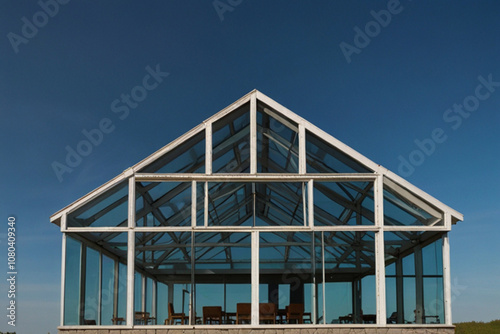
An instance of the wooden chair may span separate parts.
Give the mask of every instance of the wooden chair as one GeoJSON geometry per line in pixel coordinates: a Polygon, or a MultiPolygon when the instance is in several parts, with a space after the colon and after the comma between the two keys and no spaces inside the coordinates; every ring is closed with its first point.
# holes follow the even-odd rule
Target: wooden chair
{"type": "Polygon", "coordinates": [[[244,321],[248,323],[251,323],[251,303],[238,303],[236,309],[237,309],[236,316],[236,323],[241,325],[244,321]]]}
{"type": "Polygon", "coordinates": [[[294,303],[293,303],[286,307],[286,319],[288,324],[292,323],[292,320],[296,321],[296,323],[301,324],[303,324],[304,308],[304,304],[294,303]]]}
{"type": "Polygon", "coordinates": [[[277,323],[276,322],[277,310],[276,304],[272,303],[260,303],[259,306],[259,322],[265,322],[263,323],[269,322],[273,324],[277,323]]]}
{"type": "Polygon", "coordinates": [[[222,307],[220,306],[204,306],[203,309],[203,324],[212,324],[213,322],[217,322],[218,324],[222,324],[222,307]]]}
{"type": "Polygon", "coordinates": [[[174,324],[176,320],[180,320],[181,324],[183,324],[187,321],[189,321],[189,317],[184,314],[186,313],[175,313],[174,310],[173,305],[172,303],[168,303],[168,312],[169,316],[165,321],[165,325],[169,324],[172,325],[174,324]]]}
{"type": "Polygon", "coordinates": [[[137,311],[134,315],[134,323],[137,324],[144,324],[144,325],[148,324],[149,320],[151,319],[150,317],[150,313],[148,312],[141,312],[137,311]]]}

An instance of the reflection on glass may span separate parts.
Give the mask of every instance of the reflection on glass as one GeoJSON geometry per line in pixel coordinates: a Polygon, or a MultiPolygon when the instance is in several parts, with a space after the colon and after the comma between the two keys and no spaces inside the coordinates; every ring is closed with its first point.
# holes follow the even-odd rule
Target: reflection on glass
{"type": "Polygon", "coordinates": [[[101,300],[101,325],[112,325],[113,314],[114,292],[115,272],[114,274],[115,266],[115,262],[108,257],[103,255],[102,258],[102,277],[101,300]]]}
{"type": "Polygon", "coordinates": [[[80,292],[81,260],[81,243],[78,241],[68,236],[66,239],[66,251],[65,274],[65,293],[64,306],[64,325],[79,325],[79,314],[80,300],[79,296],[80,292]]]}
{"type": "Polygon", "coordinates": [[[128,181],[124,181],[108,190],[108,191],[67,215],[67,227],[105,227],[126,226],[128,217],[128,206],[127,202],[128,198],[128,181]]]}

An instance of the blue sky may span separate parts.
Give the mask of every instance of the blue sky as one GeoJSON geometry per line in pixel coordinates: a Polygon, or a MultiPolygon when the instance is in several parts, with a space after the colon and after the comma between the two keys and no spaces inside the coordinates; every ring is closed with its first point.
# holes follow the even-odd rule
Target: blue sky
{"type": "MultiPolygon", "coordinates": [[[[12,215],[17,221],[18,316],[15,330],[19,333],[55,333],[59,320],[61,235],[57,227],[49,223],[50,215],[125,170],[255,88],[259,90],[379,164],[405,177],[411,182],[466,216],[451,232],[453,321],[488,321],[500,317],[499,211],[500,159],[500,42],[500,4],[496,1],[306,1],[278,1],[220,0],[218,11],[212,1],[128,1],[80,2],[76,0],[0,1],[1,56],[0,69],[0,141],[1,145],[0,244],[6,261],[7,218],[12,215]],[[68,147],[75,150],[87,132],[101,126],[107,131],[80,161],[74,161],[72,171],[56,175],[53,162],[65,163],[68,147]],[[146,82],[150,90],[135,89],[150,71],[161,72],[157,82],[146,82]],[[142,101],[126,105],[122,96],[133,93],[142,101]],[[403,158],[409,165],[402,167],[403,158]]],[[[1,304],[7,305],[7,284],[3,279],[0,288],[1,304]]],[[[13,331],[4,318],[0,323],[0,331],[13,331]]]]}

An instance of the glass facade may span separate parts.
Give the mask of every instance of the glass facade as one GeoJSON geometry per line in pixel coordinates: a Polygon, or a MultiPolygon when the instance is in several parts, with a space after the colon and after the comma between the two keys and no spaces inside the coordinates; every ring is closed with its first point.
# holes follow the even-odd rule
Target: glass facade
{"type": "Polygon", "coordinates": [[[447,238],[453,219],[460,220],[461,215],[451,216],[447,207],[353,152],[294,114],[254,92],[234,106],[233,110],[217,115],[126,172],[90,196],[63,210],[58,221],[65,236],[62,326],[139,326],[220,325],[231,326],[343,324],[392,325],[445,323],[449,317],[446,288],[449,283],[449,258],[447,238]]]}

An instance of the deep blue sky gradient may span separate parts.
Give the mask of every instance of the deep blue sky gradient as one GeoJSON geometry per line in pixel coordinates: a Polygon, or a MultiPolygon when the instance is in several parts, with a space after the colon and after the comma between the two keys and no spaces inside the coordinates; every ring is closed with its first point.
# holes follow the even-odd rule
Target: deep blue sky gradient
{"type": "MultiPolygon", "coordinates": [[[[59,11],[15,52],[7,36],[11,32],[22,36],[23,16],[33,23],[33,16],[42,9],[36,1],[0,1],[0,56],[0,139],[1,147],[0,242],[6,271],[6,248],[7,216],[17,217],[18,239],[18,333],[55,333],[59,318],[61,236],[56,226],[49,223],[49,216],[125,170],[255,88],[261,91],[374,161],[400,174],[400,156],[406,159],[417,149],[415,141],[427,139],[439,127],[447,138],[409,175],[404,175],[409,181],[465,215],[465,221],[453,227],[451,238],[454,321],[488,321],[500,317],[499,210],[500,160],[500,86],[454,130],[443,118],[445,111],[476,92],[480,76],[500,82],[500,4],[496,1],[400,1],[397,14],[348,63],[339,45],[343,42],[354,45],[355,27],[362,29],[375,18],[369,12],[387,9],[388,1],[242,1],[220,18],[211,1],[140,1],[71,2],[59,6],[59,11]],[[84,137],[81,131],[95,129],[103,118],[109,118],[115,127],[71,173],[65,173],[60,183],[52,167],[54,160],[64,164],[67,146],[75,148],[84,137]],[[170,75],[122,120],[111,110],[111,103],[142,83],[148,65],[153,68],[157,65],[170,75]]],[[[6,304],[6,282],[0,285],[1,306],[6,304]]],[[[13,331],[2,317],[0,331],[13,331]]]]}

